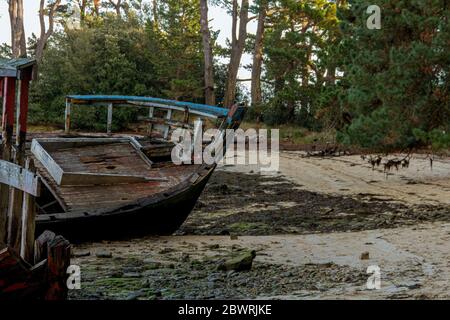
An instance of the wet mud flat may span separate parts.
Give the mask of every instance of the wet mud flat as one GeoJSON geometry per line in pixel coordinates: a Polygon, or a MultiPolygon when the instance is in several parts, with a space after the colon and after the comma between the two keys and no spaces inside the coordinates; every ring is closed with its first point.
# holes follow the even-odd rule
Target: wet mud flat
{"type": "Polygon", "coordinates": [[[361,193],[352,196],[344,195],[333,195],[300,189],[299,185],[281,176],[267,176],[233,172],[217,171],[199,201],[194,212],[178,232],[179,235],[225,235],[229,234],[244,235],[304,234],[319,233],[357,231],[413,225],[421,222],[438,221],[450,221],[450,206],[445,204],[439,205],[428,204],[414,205],[391,201],[373,195],[361,193]]]}
{"type": "Polygon", "coordinates": [[[380,171],[374,171],[355,157],[340,159],[335,169],[335,161],[324,159],[300,159],[295,155],[289,154],[281,160],[281,173],[273,175],[262,175],[252,169],[222,168],[216,171],[192,214],[177,233],[170,237],[152,237],[116,242],[87,243],[75,246],[72,263],[81,266],[83,289],[70,291],[70,299],[260,299],[421,299],[450,297],[450,273],[448,244],[450,240],[450,198],[448,161],[433,171],[426,171],[424,162],[408,172],[395,172],[387,180],[380,171]],[[383,286],[381,290],[367,290],[368,266],[380,266],[383,286]],[[222,268],[229,261],[249,254],[254,251],[251,267],[242,270],[222,268]]]}
{"type": "Polygon", "coordinates": [[[343,290],[350,287],[363,289],[367,278],[366,274],[355,268],[329,263],[311,263],[300,266],[285,264],[273,264],[260,259],[265,255],[263,247],[258,249],[256,255],[262,255],[253,264],[250,270],[244,271],[224,270],[219,267],[230,257],[246,253],[248,248],[235,244],[220,245],[216,241],[205,243],[198,238],[187,241],[172,241],[161,238],[151,238],[132,241],[124,246],[123,243],[103,243],[100,250],[98,245],[77,248],[75,255],[90,255],[74,258],[72,262],[80,265],[82,269],[82,289],[70,291],[70,299],[96,299],[147,300],[161,299],[165,300],[182,299],[251,299],[272,298],[289,295],[298,292],[306,292],[310,295],[333,290],[343,290]]]}

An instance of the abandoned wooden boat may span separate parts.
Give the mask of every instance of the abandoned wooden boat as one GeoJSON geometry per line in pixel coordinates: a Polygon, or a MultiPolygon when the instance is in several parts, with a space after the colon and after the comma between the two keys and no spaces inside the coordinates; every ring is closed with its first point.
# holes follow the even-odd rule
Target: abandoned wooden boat
{"type": "Polygon", "coordinates": [[[171,135],[177,128],[194,132],[194,120],[202,119],[201,126],[212,126],[222,132],[230,128],[238,129],[245,112],[245,107],[235,106],[230,109],[198,104],[145,97],[115,96],[68,96],[66,106],[66,129],[64,135],[49,137],[38,137],[32,140],[30,151],[44,186],[38,199],[37,234],[47,229],[63,235],[72,241],[97,238],[115,238],[134,235],[161,235],[170,234],[177,230],[190,214],[216,166],[215,164],[199,164],[177,165],[171,161],[171,155],[174,145],[170,140],[171,135]],[[92,135],[70,134],[70,122],[73,108],[81,105],[108,108],[107,135],[92,135]],[[141,136],[112,134],[111,126],[114,108],[131,107],[147,108],[145,120],[148,125],[148,134],[141,136]]]}

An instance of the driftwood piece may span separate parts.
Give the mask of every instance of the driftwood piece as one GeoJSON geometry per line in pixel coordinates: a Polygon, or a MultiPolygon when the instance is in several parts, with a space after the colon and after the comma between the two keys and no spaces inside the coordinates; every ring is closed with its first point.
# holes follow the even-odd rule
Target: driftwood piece
{"type": "MultiPolygon", "coordinates": [[[[35,231],[36,205],[35,198],[29,194],[25,194],[23,199],[22,212],[22,224],[21,247],[21,257],[26,261],[32,263],[34,260],[34,253],[35,231]]],[[[33,159],[29,158],[26,164],[26,169],[31,172],[35,172],[36,170],[33,159]]]]}
{"type": "Polygon", "coordinates": [[[45,231],[36,239],[34,249],[34,264],[38,264],[41,261],[46,259],[47,257],[48,242],[53,240],[56,236],[53,232],[49,231],[45,231]]]}
{"type": "Polygon", "coordinates": [[[48,256],[47,260],[48,266],[48,289],[45,296],[45,300],[63,300],[67,298],[68,289],[67,286],[67,270],[70,264],[70,255],[71,247],[69,242],[61,236],[56,236],[52,241],[48,242],[48,256]]]}

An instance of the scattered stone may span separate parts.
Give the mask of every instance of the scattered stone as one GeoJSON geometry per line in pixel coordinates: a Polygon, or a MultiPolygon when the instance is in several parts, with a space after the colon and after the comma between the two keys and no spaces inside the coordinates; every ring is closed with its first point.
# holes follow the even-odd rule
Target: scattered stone
{"type": "Polygon", "coordinates": [[[78,258],[90,256],[91,254],[91,252],[89,251],[76,251],[72,253],[72,257],[74,258],[78,258]]]}
{"type": "Polygon", "coordinates": [[[238,240],[238,236],[236,235],[230,235],[230,240],[235,241],[233,240],[238,240]]]}
{"type": "Polygon", "coordinates": [[[137,278],[141,278],[142,276],[142,274],[141,273],[133,272],[128,272],[130,273],[125,273],[123,274],[123,278],[132,278],[136,279],[137,278]]]}
{"type": "Polygon", "coordinates": [[[368,252],[363,252],[360,257],[361,260],[369,260],[370,258],[370,253],[368,252]]]}
{"type": "Polygon", "coordinates": [[[190,261],[190,257],[189,254],[185,253],[182,253],[181,257],[181,261],[184,262],[188,262],[190,261]]]}
{"type": "Polygon", "coordinates": [[[143,260],[144,268],[148,270],[152,270],[161,268],[162,267],[162,263],[153,259],[149,258],[143,260]]]}
{"type": "Polygon", "coordinates": [[[160,253],[158,254],[166,254],[171,253],[175,250],[171,248],[164,248],[158,252],[160,253]]]}
{"type": "Polygon", "coordinates": [[[227,273],[227,278],[230,277],[231,277],[236,274],[236,271],[232,270],[228,272],[227,273]]]}
{"type": "Polygon", "coordinates": [[[99,251],[97,252],[96,253],[96,257],[99,258],[112,258],[112,253],[108,251],[99,251]]]}
{"type": "Polygon", "coordinates": [[[220,245],[218,244],[212,244],[214,245],[210,245],[209,244],[208,249],[215,250],[219,249],[220,247],[220,245]]]}
{"type": "Polygon", "coordinates": [[[256,251],[252,250],[253,251],[247,251],[240,253],[236,256],[218,265],[218,270],[223,271],[232,271],[230,270],[239,271],[244,271],[251,270],[253,262],[256,256],[256,251]]]}
{"type": "Polygon", "coordinates": [[[207,206],[204,202],[200,201],[199,200],[196,204],[196,208],[201,209],[201,208],[205,208],[207,206]]]}
{"type": "Polygon", "coordinates": [[[126,300],[137,300],[139,298],[144,297],[148,294],[144,293],[146,292],[141,290],[139,291],[133,292],[129,294],[126,298],[126,300]]]}
{"type": "Polygon", "coordinates": [[[141,287],[144,288],[150,288],[152,284],[152,282],[148,279],[144,279],[141,283],[141,287]]]}
{"type": "Polygon", "coordinates": [[[222,184],[217,187],[216,186],[216,190],[222,194],[227,194],[231,191],[230,190],[227,184],[222,184]]]}

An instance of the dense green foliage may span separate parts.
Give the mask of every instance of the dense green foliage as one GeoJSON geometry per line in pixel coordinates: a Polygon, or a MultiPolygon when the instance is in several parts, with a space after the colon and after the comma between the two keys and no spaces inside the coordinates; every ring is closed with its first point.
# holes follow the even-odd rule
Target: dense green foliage
{"type": "Polygon", "coordinates": [[[294,122],[300,125],[313,129],[321,128],[321,123],[314,118],[321,104],[321,97],[325,92],[327,70],[336,68],[333,62],[329,58],[337,29],[336,6],[328,1],[324,0],[309,0],[305,1],[281,0],[272,4],[277,9],[270,18],[271,26],[267,31],[265,43],[266,59],[266,83],[269,83],[269,94],[266,95],[267,105],[263,115],[265,121],[271,124],[294,122]]]}
{"type": "Polygon", "coordinates": [[[343,25],[344,36],[341,45],[342,68],[345,74],[345,93],[342,99],[342,104],[353,116],[353,122],[340,133],[341,141],[350,144],[355,144],[371,148],[403,148],[414,147],[421,143],[432,143],[435,148],[449,147],[450,133],[450,57],[448,53],[450,48],[450,9],[447,1],[411,1],[381,0],[379,1],[360,1],[351,7],[351,11],[347,12],[349,19],[344,20],[343,25]],[[367,18],[365,11],[369,4],[377,3],[382,9],[383,21],[381,30],[370,30],[364,26],[367,18]]]}
{"type": "MultiPolygon", "coordinates": [[[[125,18],[111,14],[107,14],[84,21],[81,28],[64,30],[55,34],[48,45],[43,61],[39,67],[39,78],[34,84],[32,92],[32,121],[40,123],[63,123],[62,118],[64,110],[64,97],[68,94],[116,94],[156,96],[193,101],[202,100],[202,64],[199,31],[198,12],[195,1],[168,1],[159,11],[160,22],[156,28],[151,19],[142,20],[130,11],[125,18]]],[[[88,109],[75,109],[74,120],[79,126],[104,128],[106,112],[103,108],[95,111],[88,109]]],[[[122,109],[115,113],[114,122],[115,127],[122,127],[138,116],[134,109],[122,109]]]]}

